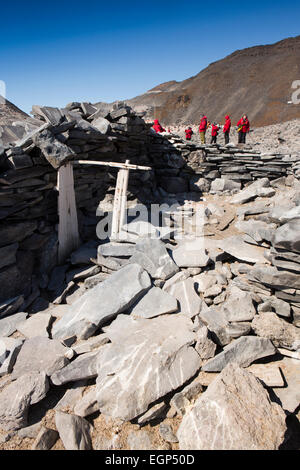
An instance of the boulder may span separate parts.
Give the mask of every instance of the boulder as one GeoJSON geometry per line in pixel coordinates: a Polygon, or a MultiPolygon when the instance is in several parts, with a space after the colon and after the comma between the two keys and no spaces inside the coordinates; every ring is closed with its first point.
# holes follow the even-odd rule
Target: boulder
{"type": "Polygon", "coordinates": [[[136,244],[136,251],[129,260],[129,263],[136,263],[143,267],[148,272],[152,278],[166,280],[175,274],[179,269],[172,259],[169,255],[163,242],[157,239],[145,238],[136,244]]]}
{"type": "Polygon", "coordinates": [[[184,416],[177,433],[180,450],[276,450],[283,443],[286,430],[285,413],[278,404],[271,402],[268,394],[259,381],[254,375],[235,364],[229,364],[222,372],[208,387],[196,402],[193,408],[184,416]]]}
{"type": "Polygon", "coordinates": [[[30,405],[37,403],[45,397],[48,390],[49,389],[48,380],[44,372],[33,372],[27,373],[23,372],[22,376],[5,387],[0,392],[0,428],[10,431],[25,427],[27,424],[27,414],[30,405]]]}
{"type": "Polygon", "coordinates": [[[300,350],[300,329],[293,325],[280,318],[273,312],[261,312],[260,314],[255,316],[252,322],[252,328],[257,336],[258,336],[270,339],[276,347],[281,347],[286,348],[292,350],[300,350]]]}
{"type": "Polygon", "coordinates": [[[228,296],[226,302],[222,306],[224,312],[226,317],[229,322],[236,322],[251,321],[254,317],[256,310],[253,304],[251,295],[247,292],[243,291],[234,285],[230,285],[228,289],[227,288],[228,296]]]}
{"type": "Polygon", "coordinates": [[[103,346],[99,352],[98,358],[97,397],[101,413],[127,421],[131,420],[145,412],[152,403],[184,384],[199,370],[201,363],[200,357],[191,345],[196,341],[191,320],[181,314],[160,316],[150,320],[146,319],[135,319],[121,315],[105,330],[113,343],[103,346]]]}
{"type": "Polygon", "coordinates": [[[289,251],[300,253],[300,216],[292,220],[278,228],[274,234],[273,243],[272,243],[275,248],[282,248],[289,251]]]}
{"type": "Polygon", "coordinates": [[[72,309],[63,316],[53,327],[52,332],[53,338],[64,338],[69,336],[75,334],[82,339],[86,339],[90,336],[104,323],[115,318],[118,314],[127,310],[150,286],[150,279],[147,273],[138,264],[131,264],[122,268],[113,274],[107,279],[89,290],[76,301],[72,304],[72,309]],[[117,295],[112,295],[113,291],[117,295]]]}
{"type": "Polygon", "coordinates": [[[36,373],[43,372],[49,376],[70,362],[67,358],[68,348],[64,347],[59,341],[49,339],[45,337],[36,337],[25,340],[25,341],[18,355],[11,377],[14,380],[26,373],[36,373]]]}

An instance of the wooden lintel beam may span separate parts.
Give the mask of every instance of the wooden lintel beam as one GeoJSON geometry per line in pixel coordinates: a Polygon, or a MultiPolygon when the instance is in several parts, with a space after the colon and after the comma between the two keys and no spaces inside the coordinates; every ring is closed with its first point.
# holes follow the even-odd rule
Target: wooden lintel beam
{"type": "Polygon", "coordinates": [[[144,170],[148,171],[153,169],[152,168],[147,166],[143,166],[123,163],[107,162],[98,161],[80,160],[75,160],[70,163],[77,164],[97,165],[113,167],[122,169],[135,170],[144,170]]]}

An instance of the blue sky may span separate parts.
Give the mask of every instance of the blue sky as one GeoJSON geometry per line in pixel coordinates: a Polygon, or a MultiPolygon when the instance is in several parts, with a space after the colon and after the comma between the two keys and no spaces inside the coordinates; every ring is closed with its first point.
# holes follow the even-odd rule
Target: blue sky
{"type": "Polygon", "coordinates": [[[269,44],[300,33],[300,4],[295,2],[245,0],[241,2],[233,1],[147,1],[77,1],[53,0],[49,2],[19,0],[1,5],[0,44],[0,79],[6,82],[7,98],[28,113],[33,104],[38,104],[61,107],[71,101],[110,101],[134,97],[163,82],[171,80],[180,81],[196,74],[210,63],[222,58],[236,50],[261,44],[269,44]]]}

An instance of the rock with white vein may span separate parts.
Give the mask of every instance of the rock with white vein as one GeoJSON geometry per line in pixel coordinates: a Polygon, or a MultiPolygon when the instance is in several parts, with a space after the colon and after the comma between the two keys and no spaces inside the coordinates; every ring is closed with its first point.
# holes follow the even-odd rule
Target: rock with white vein
{"type": "Polygon", "coordinates": [[[121,315],[105,330],[112,343],[104,346],[100,351],[97,360],[98,377],[96,382],[97,396],[100,412],[106,415],[128,421],[142,414],[148,409],[149,405],[182,385],[195,375],[201,364],[201,359],[192,346],[195,341],[192,320],[181,314],[161,316],[150,320],[146,319],[136,319],[121,315]]]}

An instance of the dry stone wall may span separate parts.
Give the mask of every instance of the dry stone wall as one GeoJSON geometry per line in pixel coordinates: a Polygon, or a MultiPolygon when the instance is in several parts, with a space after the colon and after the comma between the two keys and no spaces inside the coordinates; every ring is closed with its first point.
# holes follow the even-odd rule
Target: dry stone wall
{"type": "MultiPolygon", "coordinates": [[[[197,145],[183,141],[177,136],[169,134],[157,135],[151,129],[151,125],[147,124],[127,106],[117,105],[104,116],[95,108],[87,103],[71,103],[66,109],[33,107],[33,113],[41,125],[22,139],[2,149],[0,157],[0,286],[0,311],[24,308],[33,301],[47,284],[49,274],[57,263],[57,169],[68,160],[89,160],[123,162],[127,160],[134,164],[151,166],[154,171],[131,171],[127,199],[144,203],[163,202],[173,197],[177,201],[200,198],[202,192],[213,192],[234,191],[254,180],[266,176],[271,180],[294,173],[299,175],[299,158],[286,155],[261,155],[247,148],[225,147],[217,145],[197,145]]],[[[74,180],[81,241],[95,238],[96,211],[100,201],[101,209],[111,211],[116,180],[117,170],[107,167],[74,165],[74,180]]]]}

